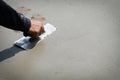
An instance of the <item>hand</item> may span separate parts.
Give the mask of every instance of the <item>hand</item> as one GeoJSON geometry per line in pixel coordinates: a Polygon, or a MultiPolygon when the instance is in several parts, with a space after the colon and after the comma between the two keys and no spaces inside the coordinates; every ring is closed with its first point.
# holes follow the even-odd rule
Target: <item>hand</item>
{"type": "Polygon", "coordinates": [[[28,33],[29,33],[32,38],[36,38],[44,32],[44,30],[43,23],[41,21],[31,20],[31,25],[28,33]]]}

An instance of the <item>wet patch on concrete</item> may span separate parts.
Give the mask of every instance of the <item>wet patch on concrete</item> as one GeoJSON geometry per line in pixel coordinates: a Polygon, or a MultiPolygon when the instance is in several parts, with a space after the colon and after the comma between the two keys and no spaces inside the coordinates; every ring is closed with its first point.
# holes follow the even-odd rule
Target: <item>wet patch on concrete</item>
{"type": "Polygon", "coordinates": [[[31,11],[31,9],[24,6],[20,6],[22,7],[19,7],[16,9],[19,13],[26,14],[31,11]]]}
{"type": "Polygon", "coordinates": [[[44,16],[38,13],[37,14],[33,14],[31,18],[31,19],[35,20],[42,21],[42,22],[46,20],[44,16]]]}
{"type": "MultiPolygon", "coordinates": [[[[31,15],[31,19],[34,20],[42,21],[42,22],[46,20],[44,16],[38,13],[35,13],[31,15]]],[[[19,7],[16,9],[19,13],[25,14],[23,15],[28,14],[30,14],[28,13],[32,10],[30,8],[23,6],[19,7]]]]}

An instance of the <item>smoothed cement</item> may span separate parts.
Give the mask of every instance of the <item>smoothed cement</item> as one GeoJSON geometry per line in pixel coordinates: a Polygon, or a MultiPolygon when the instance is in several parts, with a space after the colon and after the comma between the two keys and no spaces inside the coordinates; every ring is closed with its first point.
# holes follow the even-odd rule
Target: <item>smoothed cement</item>
{"type": "Polygon", "coordinates": [[[23,6],[30,10],[25,15],[30,18],[31,16],[35,14],[39,14],[43,15],[46,19],[46,22],[49,22],[57,27],[57,30],[52,35],[48,36],[45,40],[41,42],[34,48],[30,50],[23,50],[13,46],[14,41],[15,41],[22,37],[22,33],[21,32],[17,32],[1,27],[0,28],[0,80],[120,80],[120,0],[6,0],[6,2],[16,9],[22,6],[23,6]]]}

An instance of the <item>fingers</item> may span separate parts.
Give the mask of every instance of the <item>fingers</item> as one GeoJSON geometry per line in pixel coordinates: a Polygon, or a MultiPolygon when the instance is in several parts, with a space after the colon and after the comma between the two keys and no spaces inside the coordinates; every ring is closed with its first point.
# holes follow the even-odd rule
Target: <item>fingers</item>
{"type": "Polygon", "coordinates": [[[44,27],[42,26],[39,32],[38,36],[42,34],[43,32],[44,34],[44,27]]]}
{"type": "Polygon", "coordinates": [[[36,38],[43,33],[44,33],[44,28],[42,22],[38,21],[33,21],[32,19],[31,24],[31,26],[29,30],[29,33],[31,37],[36,38]]]}
{"type": "Polygon", "coordinates": [[[36,38],[42,34],[44,33],[44,27],[42,26],[38,26],[41,27],[39,31],[37,32],[36,33],[35,35],[34,33],[35,38],[36,38]]]}
{"type": "Polygon", "coordinates": [[[43,25],[41,28],[41,33],[44,33],[45,32],[44,27],[43,25]]]}

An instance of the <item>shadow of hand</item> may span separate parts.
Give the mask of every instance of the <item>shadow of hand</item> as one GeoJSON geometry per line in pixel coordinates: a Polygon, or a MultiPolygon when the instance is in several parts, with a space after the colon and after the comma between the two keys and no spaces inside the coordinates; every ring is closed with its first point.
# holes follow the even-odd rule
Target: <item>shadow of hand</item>
{"type": "Polygon", "coordinates": [[[13,46],[9,48],[2,51],[0,51],[0,62],[1,62],[9,58],[14,56],[16,54],[21,51],[22,51],[24,50],[14,45],[13,46]]]}

